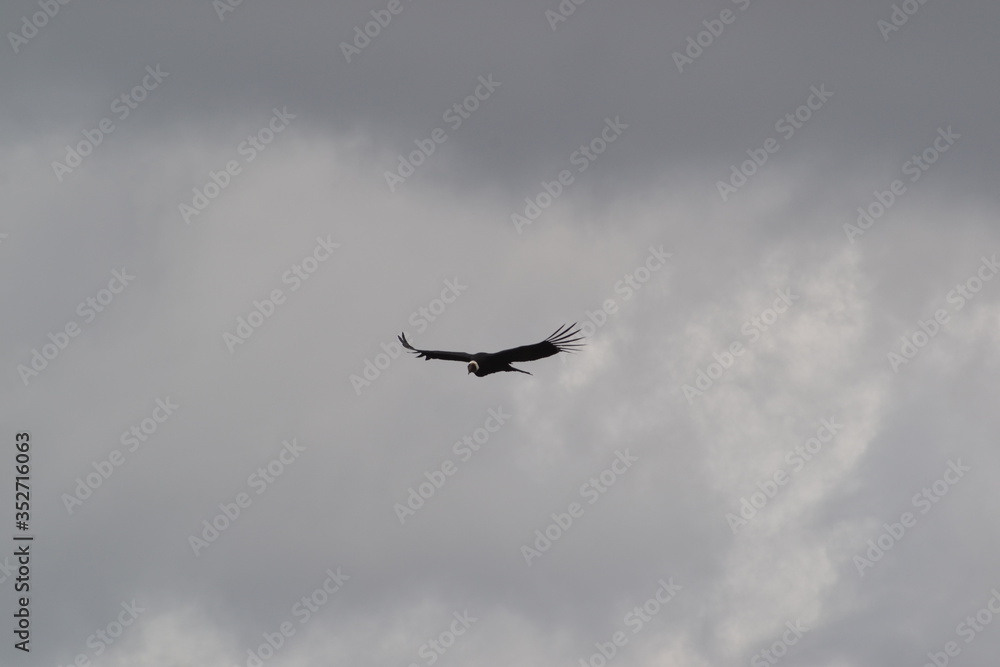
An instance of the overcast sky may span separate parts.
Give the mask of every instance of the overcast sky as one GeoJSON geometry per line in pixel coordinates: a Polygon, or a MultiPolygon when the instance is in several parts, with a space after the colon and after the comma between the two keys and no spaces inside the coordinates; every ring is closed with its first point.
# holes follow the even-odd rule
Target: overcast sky
{"type": "Polygon", "coordinates": [[[80,2],[12,0],[1,7],[3,104],[0,135],[3,438],[0,597],[10,627],[22,595],[30,596],[30,654],[7,629],[3,664],[134,666],[681,666],[994,664],[1000,644],[1000,538],[996,529],[1000,271],[997,3],[725,0],[697,3],[379,1],[375,2],[80,2]],[[572,321],[583,326],[586,348],[479,379],[455,362],[417,360],[395,344],[400,331],[417,347],[478,352],[534,343],[572,321]],[[15,436],[30,432],[30,505],[26,530],[15,528],[15,436]],[[18,591],[14,535],[31,535],[29,592],[18,591]]]}

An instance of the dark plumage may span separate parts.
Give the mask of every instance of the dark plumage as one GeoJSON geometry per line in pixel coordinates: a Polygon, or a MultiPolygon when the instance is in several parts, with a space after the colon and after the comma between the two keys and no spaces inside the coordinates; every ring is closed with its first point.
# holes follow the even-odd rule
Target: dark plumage
{"type": "Polygon", "coordinates": [[[459,352],[420,350],[411,346],[402,333],[399,337],[400,343],[408,350],[425,360],[434,359],[469,362],[467,371],[479,377],[502,371],[512,371],[530,374],[526,371],[512,367],[510,363],[532,361],[554,355],[560,352],[572,352],[582,347],[582,336],[578,336],[579,330],[575,324],[561,327],[542,342],[513,348],[494,353],[479,352],[474,354],[459,352]]]}

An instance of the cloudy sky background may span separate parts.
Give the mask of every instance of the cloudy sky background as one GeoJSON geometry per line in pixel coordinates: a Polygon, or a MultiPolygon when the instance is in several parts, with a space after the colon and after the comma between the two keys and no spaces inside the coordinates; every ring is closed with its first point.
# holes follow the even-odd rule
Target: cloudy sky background
{"type": "MultiPolygon", "coordinates": [[[[400,11],[349,63],[341,47],[390,3],[245,2],[221,15],[211,3],[69,3],[32,33],[38,3],[18,0],[0,8],[4,34],[0,249],[3,302],[4,517],[13,536],[13,433],[32,434],[31,654],[16,651],[8,631],[4,664],[68,665],[81,656],[97,665],[242,665],[286,621],[294,630],[266,665],[427,665],[428,646],[464,612],[477,619],[435,665],[580,665],[621,630],[627,639],[611,663],[643,666],[760,664],[792,623],[809,628],[781,660],[799,666],[921,665],[954,640],[953,665],[988,665],[1000,648],[1000,622],[961,631],[1000,588],[995,486],[1000,280],[989,281],[959,309],[953,292],[1000,251],[996,62],[999,7],[987,1],[928,2],[890,33],[891,2],[584,3],[553,29],[547,16],[559,3],[400,2],[400,11]],[[534,375],[467,376],[462,364],[394,358],[369,385],[356,381],[403,330],[418,347],[486,352],[542,339],[563,322],[590,322],[585,352],[525,365],[534,375]],[[384,175],[439,127],[448,137],[413,175],[391,192],[384,175]],[[402,526],[394,507],[448,459],[458,469],[402,526]],[[566,168],[574,180],[532,224],[517,229],[511,218],[566,168]],[[223,338],[278,288],[286,301],[232,353],[223,338]],[[521,550],[575,501],[584,513],[529,566],[521,550]],[[893,369],[887,357],[940,309],[948,320],[910,362],[893,369]],[[196,556],[189,540],[242,492],[252,503],[196,556]],[[758,514],[734,532],[726,516],[781,471],[789,476],[758,514]],[[724,202],[717,185],[771,137],[778,149],[724,202]],[[189,224],[180,210],[231,160],[241,171],[189,224]],[[281,277],[315,249],[318,237],[341,245],[297,290],[281,277]],[[179,406],[135,452],[119,440],[167,398],[179,406]],[[304,449],[260,495],[248,479],[293,439],[304,449]],[[844,231],[897,178],[906,190],[861,236],[844,231]],[[637,460],[591,505],[579,489],[626,451],[637,460]],[[858,559],[906,511],[916,520],[879,560],[859,573],[858,559]],[[817,433],[824,418],[844,426],[801,470],[785,456],[817,433]],[[106,117],[115,127],[70,174],[53,168],[106,117]],[[70,513],[64,498],[117,450],[122,464],[70,513]],[[599,136],[608,118],[628,126],[581,174],[573,153],[599,136]],[[626,616],[671,579],[681,590],[635,633],[626,616]],[[71,322],[81,330],[35,377],[18,370],[71,322]],[[306,621],[292,609],[338,569],[350,578],[306,621]],[[491,408],[511,416],[467,462],[452,447],[486,424],[491,408]],[[443,114],[474,92],[483,76],[501,84],[455,130],[443,114]],[[135,277],[91,322],[77,309],[123,270],[135,277]],[[275,109],[295,116],[250,163],[239,146],[270,123],[275,109]],[[167,75],[123,120],[112,105],[156,67],[167,75]],[[915,182],[903,168],[948,129],[959,136],[915,182]],[[726,9],[730,23],[680,72],[675,57],[726,9]],[[700,396],[683,392],[736,341],[744,351],[700,396]],[[833,93],[789,138],[775,126],[809,99],[812,87],[833,93]],[[969,469],[932,505],[913,497],[943,478],[951,462],[969,469]],[[95,639],[132,602],[145,611],[109,645],[95,639]],[[797,296],[785,313],[757,328],[781,290],[797,296]],[[651,247],[672,255],[662,267],[646,273],[651,247]],[[448,280],[465,288],[440,312],[448,280]],[[637,291],[621,288],[625,277],[647,279],[637,291]],[[441,314],[422,325],[421,307],[441,314]]],[[[7,555],[0,584],[4,614],[13,614],[16,595],[7,555]]]]}

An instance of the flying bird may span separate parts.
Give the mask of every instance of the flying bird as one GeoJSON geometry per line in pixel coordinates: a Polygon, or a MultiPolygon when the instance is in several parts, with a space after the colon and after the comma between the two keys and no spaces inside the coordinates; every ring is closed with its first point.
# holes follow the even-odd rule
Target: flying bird
{"type": "Polygon", "coordinates": [[[511,366],[512,362],[527,362],[552,356],[560,352],[572,352],[581,348],[583,337],[578,335],[580,331],[575,324],[560,328],[542,342],[513,348],[494,353],[481,352],[473,354],[462,352],[420,350],[411,346],[403,333],[398,338],[403,347],[426,360],[435,359],[468,362],[468,372],[480,377],[502,371],[508,372],[513,371],[531,375],[531,373],[511,366]]]}

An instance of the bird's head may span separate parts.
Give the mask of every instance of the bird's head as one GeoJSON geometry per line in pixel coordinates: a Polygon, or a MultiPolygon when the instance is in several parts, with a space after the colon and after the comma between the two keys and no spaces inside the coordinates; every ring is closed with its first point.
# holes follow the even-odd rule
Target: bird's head
{"type": "Polygon", "coordinates": [[[470,361],[468,365],[468,373],[472,374],[476,372],[479,368],[478,362],[474,361],[470,361]]]}

